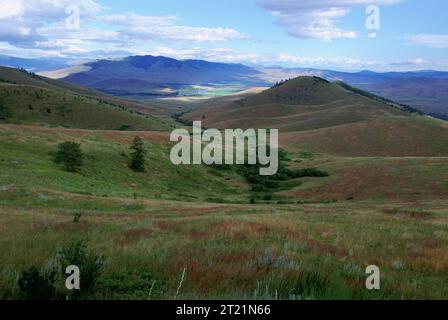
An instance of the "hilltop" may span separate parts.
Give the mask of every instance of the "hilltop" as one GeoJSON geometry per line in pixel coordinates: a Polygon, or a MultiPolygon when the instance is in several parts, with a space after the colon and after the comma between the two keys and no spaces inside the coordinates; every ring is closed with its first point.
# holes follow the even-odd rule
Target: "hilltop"
{"type": "Polygon", "coordinates": [[[422,116],[417,110],[373,95],[340,82],[332,83],[317,77],[299,77],[279,84],[261,93],[226,103],[220,98],[208,105],[204,104],[199,108],[183,116],[189,121],[202,119],[204,127],[229,128],[279,128],[281,142],[283,146],[291,150],[308,150],[326,154],[352,156],[448,156],[448,127],[446,122],[422,116]]]}
{"type": "Polygon", "coordinates": [[[370,119],[381,116],[406,115],[404,111],[399,108],[394,108],[382,101],[375,100],[359,94],[348,89],[337,83],[331,83],[321,78],[315,77],[299,77],[274,86],[270,89],[255,95],[224,105],[220,105],[209,108],[203,108],[185,116],[189,119],[203,119],[205,126],[222,128],[227,127],[268,127],[277,128],[282,132],[300,131],[328,127],[370,119]]]}

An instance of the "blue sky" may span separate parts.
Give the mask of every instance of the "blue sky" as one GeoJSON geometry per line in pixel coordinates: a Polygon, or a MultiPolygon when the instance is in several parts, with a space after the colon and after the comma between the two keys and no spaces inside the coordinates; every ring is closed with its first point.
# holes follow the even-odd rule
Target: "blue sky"
{"type": "Polygon", "coordinates": [[[0,54],[32,58],[47,57],[63,57],[74,61],[139,54],[165,55],[181,59],[190,58],[271,66],[326,68],[344,70],[408,70],[429,69],[448,70],[448,0],[225,0],[126,0],[0,0],[0,54]],[[367,29],[366,19],[379,25],[379,29],[367,29]],[[366,8],[372,5],[376,6],[368,14],[366,8]],[[79,9],[79,26],[75,23],[79,9]]]}

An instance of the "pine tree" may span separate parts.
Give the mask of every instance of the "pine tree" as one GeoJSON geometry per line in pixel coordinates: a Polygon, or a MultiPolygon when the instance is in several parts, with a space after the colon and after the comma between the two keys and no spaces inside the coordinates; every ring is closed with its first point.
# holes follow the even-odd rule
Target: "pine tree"
{"type": "Polygon", "coordinates": [[[59,144],[57,154],[56,152],[55,161],[57,163],[62,163],[65,170],[69,172],[77,172],[83,164],[83,155],[79,144],[74,142],[66,142],[59,144]]]}
{"type": "Polygon", "coordinates": [[[144,172],[145,170],[145,158],[146,150],[145,150],[143,141],[140,137],[136,136],[133,141],[131,148],[133,151],[131,155],[132,159],[130,164],[130,168],[136,172],[144,172]]]}

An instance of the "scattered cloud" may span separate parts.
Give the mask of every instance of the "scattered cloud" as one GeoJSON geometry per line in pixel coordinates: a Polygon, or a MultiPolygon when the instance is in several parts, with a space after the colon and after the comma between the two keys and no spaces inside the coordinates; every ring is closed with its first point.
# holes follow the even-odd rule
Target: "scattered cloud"
{"type": "Polygon", "coordinates": [[[391,66],[406,67],[422,67],[426,65],[428,65],[429,62],[421,58],[417,58],[412,60],[407,60],[399,62],[395,62],[391,63],[391,66]]]}
{"type": "Polygon", "coordinates": [[[166,47],[159,47],[149,53],[153,55],[160,55],[172,57],[178,59],[201,59],[218,62],[225,62],[242,63],[269,66],[275,65],[288,66],[294,66],[322,68],[326,67],[344,69],[355,69],[372,67],[378,64],[376,61],[346,57],[316,57],[302,56],[285,53],[273,54],[269,53],[259,54],[261,53],[241,52],[228,48],[218,48],[205,50],[198,48],[178,49],[174,49],[166,47]]]}
{"type": "Polygon", "coordinates": [[[244,62],[257,63],[262,60],[259,54],[251,53],[238,52],[229,48],[221,48],[203,49],[197,48],[175,49],[167,47],[157,47],[148,54],[155,55],[168,56],[173,58],[182,60],[187,59],[200,59],[218,62],[227,62],[231,63],[236,62],[244,62]]]}
{"type": "MultiPolygon", "coordinates": [[[[395,62],[380,62],[349,56],[333,56],[325,52],[319,57],[299,53],[295,54],[279,47],[280,53],[266,53],[261,50],[255,39],[233,28],[195,25],[186,25],[179,16],[172,15],[162,16],[143,15],[131,12],[120,14],[106,15],[108,9],[100,4],[101,0],[0,0],[0,54],[34,58],[45,57],[55,57],[78,61],[87,59],[104,58],[115,58],[128,55],[158,54],[181,59],[203,59],[212,61],[235,62],[268,66],[272,65],[346,69],[411,68],[428,68],[435,65],[421,58],[395,62]],[[81,21],[80,30],[66,28],[67,8],[74,4],[79,7],[81,21]],[[234,42],[231,50],[221,43],[249,39],[255,44],[252,52],[237,50],[238,44],[234,42]]],[[[327,41],[340,38],[354,38],[358,36],[357,31],[342,27],[341,21],[354,8],[370,5],[372,0],[256,0],[257,5],[271,12],[276,19],[276,23],[284,28],[290,35],[300,38],[313,38],[327,41]]],[[[425,46],[431,48],[448,48],[448,34],[426,34],[422,33],[401,36],[406,43],[425,46]]],[[[374,0],[375,5],[392,5],[405,0],[374,0]]]]}
{"type": "MultiPolygon", "coordinates": [[[[284,28],[288,34],[298,38],[313,38],[327,41],[340,38],[356,38],[358,34],[355,30],[347,30],[339,27],[340,20],[348,14],[353,7],[372,4],[372,0],[324,0],[320,1],[310,0],[257,0],[257,4],[261,7],[270,11],[276,19],[276,23],[284,28]]],[[[403,0],[377,0],[373,2],[377,5],[392,5],[400,2],[403,0]]]]}
{"type": "Polygon", "coordinates": [[[49,39],[39,29],[52,23],[64,22],[67,15],[66,10],[71,4],[76,4],[83,19],[87,20],[94,17],[103,7],[94,0],[79,0],[75,1],[69,0],[13,0],[0,0],[0,6],[2,9],[0,15],[0,41],[9,43],[19,47],[32,47],[38,42],[43,43],[49,39]]]}
{"type": "Polygon", "coordinates": [[[18,48],[50,50],[59,50],[59,54],[64,55],[90,51],[96,45],[108,45],[110,50],[139,45],[144,41],[159,40],[163,41],[218,42],[247,39],[248,37],[234,29],[228,28],[193,27],[180,24],[180,18],[175,16],[148,16],[131,13],[116,15],[102,16],[101,14],[106,9],[96,0],[0,0],[0,43],[6,43],[18,48]],[[70,13],[66,10],[74,4],[79,10],[81,30],[74,30],[66,27],[65,23],[70,13]],[[100,29],[92,26],[94,22],[101,22],[106,26],[100,29]]]}
{"type": "Polygon", "coordinates": [[[127,13],[122,15],[116,15],[101,17],[100,20],[111,25],[125,27],[118,34],[129,39],[142,40],[175,40],[173,41],[217,42],[233,40],[241,40],[249,38],[233,28],[221,28],[198,27],[184,26],[179,24],[180,18],[173,16],[147,16],[131,13],[127,13]]]}
{"type": "Polygon", "coordinates": [[[420,34],[410,34],[402,36],[402,40],[403,39],[409,44],[426,46],[427,47],[433,48],[444,49],[448,48],[448,34],[430,34],[422,33],[420,34]]]}

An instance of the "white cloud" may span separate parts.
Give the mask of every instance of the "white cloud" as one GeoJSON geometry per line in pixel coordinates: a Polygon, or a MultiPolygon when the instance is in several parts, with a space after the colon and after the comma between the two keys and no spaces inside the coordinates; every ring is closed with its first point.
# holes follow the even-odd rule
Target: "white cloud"
{"type": "Polygon", "coordinates": [[[181,42],[185,41],[204,42],[219,42],[246,39],[247,37],[236,30],[229,28],[215,28],[192,26],[186,26],[180,23],[180,18],[175,16],[148,16],[131,13],[119,15],[100,16],[105,8],[96,0],[0,0],[0,43],[8,43],[20,53],[20,48],[38,50],[57,51],[59,55],[64,56],[98,50],[115,51],[126,47],[130,50],[139,48],[149,41],[164,41],[181,42]],[[70,14],[65,11],[75,4],[79,9],[81,30],[74,30],[66,27],[65,21],[70,14]],[[93,27],[93,22],[100,22],[107,25],[104,27],[93,27]]]}
{"type": "Polygon", "coordinates": [[[377,61],[371,60],[360,59],[348,57],[315,57],[299,56],[288,54],[280,54],[277,58],[278,62],[288,63],[290,64],[306,66],[317,66],[321,67],[332,66],[338,66],[338,68],[358,68],[356,67],[365,68],[377,65],[377,61]]]}
{"type": "Polygon", "coordinates": [[[416,58],[416,59],[407,60],[398,62],[394,62],[390,64],[393,66],[404,67],[422,67],[428,64],[429,62],[424,59],[420,58],[416,58]]]}
{"type": "MultiPolygon", "coordinates": [[[[263,8],[271,11],[274,17],[276,17],[276,23],[284,28],[290,35],[300,38],[314,38],[327,41],[339,38],[357,38],[357,32],[352,30],[348,30],[338,27],[341,18],[345,17],[350,11],[352,7],[372,4],[371,0],[324,0],[320,1],[312,0],[257,0],[257,4],[263,8]]],[[[399,2],[403,0],[377,0],[372,2],[377,5],[391,5],[399,2]]]]}
{"type": "Polygon", "coordinates": [[[21,1],[1,0],[0,1],[0,9],[1,7],[0,15],[0,19],[12,18],[17,17],[24,13],[24,9],[23,2],[21,1]]]}
{"type": "Polygon", "coordinates": [[[218,62],[227,62],[231,63],[238,62],[245,62],[256,63],[261,62],[262,58],[259,54],[251,53],[238,52],[228,48],[223,48],[203,49],[197,48],[179,49],[175,49],[167,47],[157,47],[148,54],[154,55],[158,55],[171,57],[177,59],[185,60],[186,59],[200,59],[218,62]]]}
{"type": "Polygon", "coordinates": [[[148,53],[152,55],[160,55],[172,57],[178,59],[201,59],[218,62],[238,63],[253,64],[266,66],[279,65],[293,67],[322,68],[332,68],[345,69],[349,70],[354,69],[370,68],[379,65],[376,61],[346,57],[320,57],[302,56],[285,53],[274,54],[266,53],[241,52],[228,48],[217,48],[204,50],[199,48],[177,49],[166,47],[160,47],[148,53]]]}
{"type": "Polygon", "coordinates": [[[425,47],[444,49],[448,48],[448,34],[425,34],[421,33],[423,34],[412,34],[404,35],[402,38],[409,44],[427,46],[425,47]]]}
{"type": "Polygon", "coordinates": [[[94,0],[25,0],[0,0],[0,6],[1,10],[0,17],[0,40],[21,47],[31,48],[38,42],[43,42],[49,39],[39,29],[50,24],[59,23],[63,23],[67,17],[66,8],[72,5],[78,6],[81,19],[86,20],[93,18],[103,7],[94,0]]]}
{"type": "Polygon", "coordinates": [[[156,39],[161,40],[188,41],[192,41],[203,42],[207,41],[214,42],[246,39],[247,37],[241,33],[231,28],[219,28],[195,27],[179,25],[179,18],[174,16],[145,16],[132,13],[128,13],[123,15],[106,16],[101,18],[102,21],[115,26],[121,26],[125,28],[119,31],[120,35],[129,39],[150,40],[156,39]]]}

